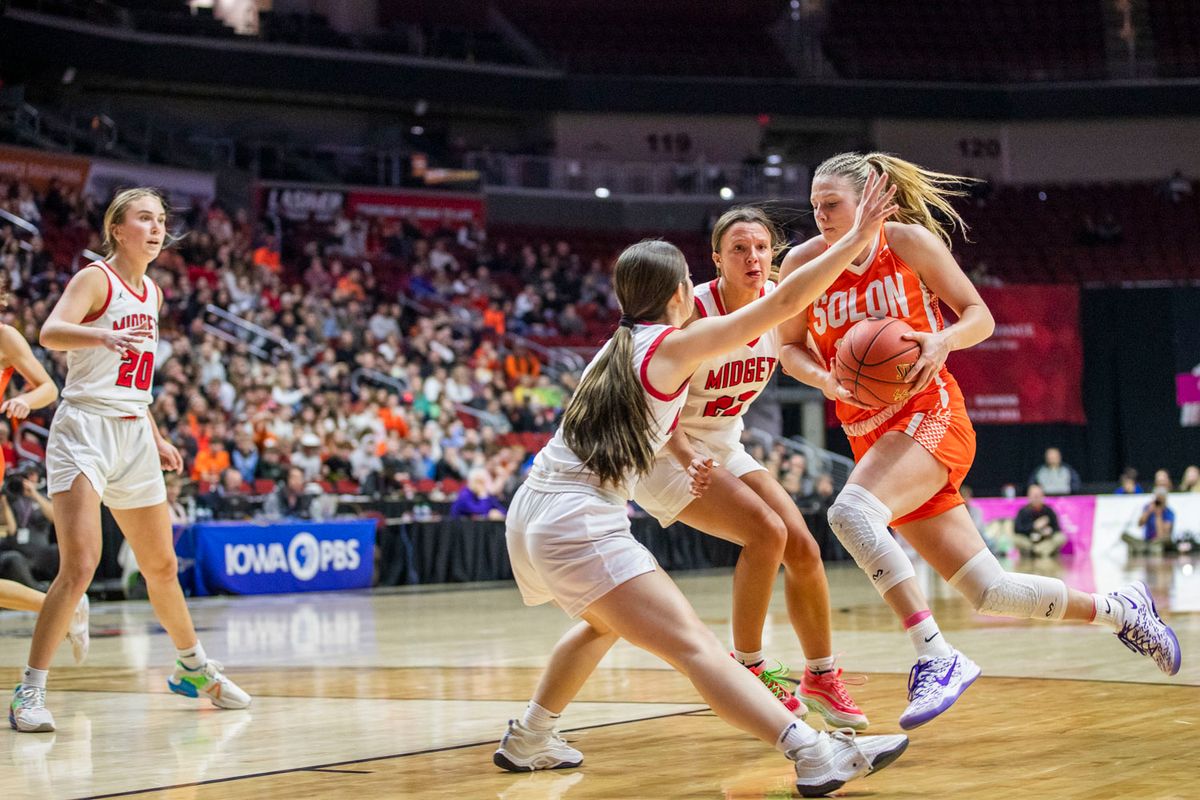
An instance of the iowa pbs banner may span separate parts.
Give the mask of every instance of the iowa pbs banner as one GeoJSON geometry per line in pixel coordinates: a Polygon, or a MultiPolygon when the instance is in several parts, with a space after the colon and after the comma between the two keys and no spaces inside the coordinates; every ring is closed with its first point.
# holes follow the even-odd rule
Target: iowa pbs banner
{"type": "Polygon", "coordinates": [[[952,353],[947,364],[963,390],[973,424],[1086,423],[1082,402],[1083,347],[1079,329],[1079,290],[1069,286],[1015,285],[979,290],[996,321],[995,332],[988,340],[969,349],[952,353]]]}
{"type": "Polygon", "coordinates": [[[265,594],[366,588],[370,586],[373,568],[376,523],[373,519],[322,522],[295,521],[266,524],[238,523],[202,523],[193,527],[196,568],[199,580],[198,593],[265,594]]]}

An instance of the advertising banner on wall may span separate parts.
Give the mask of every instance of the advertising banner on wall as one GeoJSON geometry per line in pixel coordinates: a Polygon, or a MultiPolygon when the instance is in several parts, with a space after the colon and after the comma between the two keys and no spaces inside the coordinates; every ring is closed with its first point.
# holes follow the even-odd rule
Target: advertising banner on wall
{"type": "Polygon", "coordinates": [[[1086,423],[1082,400],[1083,347],[1079,329],[1079,292],[1077,287],[1031,285],[981,289],[981,294],[996,319],[996,330],[988,340],[969,349],[952,353],[947,365],[962,387],[970,417],[975,424],[1086,423]]]}
{"type": "MultiPolygon", "coordinates": [[[[1046,498],[1046,504],[1055,510],[1062,531],[1068,538],[1062,552],[1067,555],[1089,553],[1092,547],[1096,497],[1092,496],[1051,496],[1046,498]]],[[[981,498],[974,501],[980,510],[985,524],[998,520],[1013,520],[1028,501],[1023,498],[981,498]]]]}
{"type": "Polygon", "coordinates": [[[435,192],[364,190],[347,193],[347,209],[353,213],[372,217],[404,219],[430,233],[441,228],[456,230],[464,225],[483,224],[486,215],[483,195],[435,192]]]}
{"type": "Polygon", "coordinates": [[[194,552],[197,574],[196,594],[216,592],[239,594],[280,593],[365,588],[370,586],[373,565],[376,524],[374,520],[353,520],[322,522],[295,520],[270,524],[234,523],[203,523],[193,526],[194,552]]]}
{"type": "Polygon", "coordinates": [[[258,206],[266,213],[288,222],[312,222],[322,224],[331,222],[340,214],[392,220],[404,220],[430,234],[442,228],[456,230],[464,225],[484,224],[486,217],[486,204],[482,194],[398,189],[333,186],[279,182],[259,184],[258,189],[258,206]]]}
{"type": "Polygon", "coordinates": [[[44,192],[53,180],[57,180],[62,187],[74,191],[81,190],[87,182],[91,163],[89,159],[73,155],[0,145],[0,180],[21,182],[30,185],[36,192],[44,192]]]}
{"type": "Polygon", "coordinates": [[[85,189],[97,198],[107,199],[121,189],[138,186],[151,186],[163,192],[172,206],[177,209],[187,209],[196,201],[206,204],[216,198],[216,180],[213,174],[209,173],[152,165],[92,159],[85,189]]]}
{"type": "Polygon", "coordinates": [[[1176,370],[1176,397],[1180,410],[1180,425],[1187,427],[1200,426],[1200,314],[1196,313],[1200,305],[1200,290],[1182,288],[1172,294],[1172,318],[1175,338],[1176,370]]]}

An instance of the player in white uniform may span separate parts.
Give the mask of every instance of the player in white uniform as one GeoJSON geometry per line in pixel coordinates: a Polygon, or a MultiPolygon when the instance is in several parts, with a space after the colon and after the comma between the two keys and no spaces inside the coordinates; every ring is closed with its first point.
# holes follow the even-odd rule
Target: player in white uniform
{"type": "MultiPolygon", "coordinates": [[[[741,445],[744,412],[762,392],[774,371],[780,351],[779,333],[773,329],[702,365],[692,378],[678,434],[656,460],[654,469],[638,483],[633,499],[665,527],[679,520],[694,528],[744,545],[734,575],[732,626],[735,658],[763,681],[789,710],[802,715],[811,707],[835,727],[866,728],[869,722],[847,691],[833,654],[828,585],[819,548],[790,496],[741,445]],[[782,679],[788,668],[769,666],[762,651],[762,632],[781,561],[785,567],[785,591],[790,619],[808,662],[796,694],[782,679]],[[708,491],[700,499],[689,494],[687,468],[694,451],[717,462],[708,491]]],[[[780,241],[774,226],[761,208],[732,208],[718,219],[712,234],[713,257],[720,277],[697,288],[691,321],[727,315],[768,295],[776,286],[767,279],[780,241]]]]}
{"type": "Polygon", "coordinates": [[[154,611],[177,649],[178,659],[168,684],[171,691],[195,698],[204,693],[219,708],[245,708],[251,698],[221,673],[221,665],[207,658],[197,636],[180,587],[162,470],[181,470],[183,461],[177,449],[161,436],[149,411],[162,292],[145,273],[167,239],[165,205],[156,190],[141,188],[122,191],[114,198],[104,217],[106,260],[91,263],[73,277],[41,329],[42,346],[68,352],[68,370],[60,404],[53,420],[47,450],[48,489],[54,509],[60,556],[60,570],[48,593],[35,628],[29,659],[10,706],[10,726],[21,732],[54,731],[54,719],[45,705],[47,672],[56,646],[66,633],[74,610],[94,575],[101,548],[100,503],[106,503],[138,559],[154,611]]]}
{"type": "MultiPolygon", "coordinates": [[[[777,747],[794,761],[797,787],[805,795],[828,792],[897,758],[908,743],[900,736],[852,737],[842,733],[820,734],[799,723],[756,678],[734,661],[641,544],[633,539],[625,507],[637,479],[649,471],[678,421],[691,375],[703,361],[766,332],[823,290],[854,247],[828,251],[828,258],[796,281],[795,273],[764,299],[732,314],[698,321],[678,330],[692,313],[692,294],[686,261],[675,246],[654,240],[626,248],[615,264],[614,287],[624,315],[619,328],[589,365],[553,439],[537,456],[529,477],[514,499],[507,520],[508,549],[521,594],[528,605],[556,601],[570,616],[583,618],[560,639],[522,720],[511,721],[493,761],[504,770],[519,771],[579,766],[583,756],[555,733],[556,720],[619,636],[662,658],[688,677],[713,710],[726,721],[777,747]]],[[[891,212],[891,193],[881,193],[882,182],[863,195],[855,241],[863,242],[891,212]]],[[[706,481],[703,460],[692,465],[698,483],[706,481]]]]}

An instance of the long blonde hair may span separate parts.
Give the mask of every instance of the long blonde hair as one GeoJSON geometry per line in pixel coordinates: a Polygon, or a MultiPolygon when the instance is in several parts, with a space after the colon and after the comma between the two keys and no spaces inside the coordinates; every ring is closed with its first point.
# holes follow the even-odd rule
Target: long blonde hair
{"type": "Polygon", "coordinates": [[[632,324],[636,321],[654,321],[664,316],[669,301],[680,284],[689,280],[686,259],[677,247],[662,240],[649,240],[627,247],[616,260],[613,278],[615,292],[623,314],[622,323],[612,337],[609,345],[583,378],[563,414],[562,429],[565,443],[603,484],[618,484],[632,472],[639,476],[649,473],[656,455],[652,446],[655,422],[633,363],[634,354],[632,324]]]}
{"type": "MultiPolygon", "coordinates": [[[[166,215],[170,216],[170,208],[163,194],[153,187],[134,187],[118,192],[108,206],[103,219],[103,247],[105,258],[110,259],[116,254],[118,244],[113,235],[113,228],[124,222],[126,213],[131,205],[138,200],[147,197],[151,197],[159,201],[166,215]]],[[[178,239],[168,232],[164,232],[163,250],[178,239]]]]}
{"type": "Polygon", "coordinates": [[[895,201],[900,208],[894,218],[900,222],[917,224],[938,235],[948,247],[952,246],[952,233],[957,229],[965,235],[969,227],[951,203],[952,198],[965,196],[969,193],[963,187],[977,181],[973,178],[928,170],[896,156],[879,152],[866,153],[848,152],[836,155],[823,162],[814,173],[814,178],[825,176],[839,176],[848,179],[860,195],[871,170],[887,175],[891,186],[896,188],[895,201]]]}

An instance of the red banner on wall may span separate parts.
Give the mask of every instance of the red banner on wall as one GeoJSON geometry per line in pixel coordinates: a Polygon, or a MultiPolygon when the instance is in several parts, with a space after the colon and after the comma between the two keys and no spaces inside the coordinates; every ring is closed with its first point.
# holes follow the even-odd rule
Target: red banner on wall
{"type": "Polygon", "coordinates": [[[351,213],[373,217],[402,218],[430,233],[440,228],[455,230],[463,225],[484,224],[485,204],[482,196],[439,192],[352,191],[346,195],[346,206],[351,213]]]}
{"type": "Polygon", "coordinates": [[[1079,291],[1077,287],[1031,285],[980,289],[981,293],[996,321],[996,330],[988,340],[970,349],[953,353],[948,360],[948,366],[961,385],[971,419],[975,424],[1086,423],[1082,402],[1083,347],[1079,329],[1079,291]]]}
{"type": "Polygon", "coordinates": [[[34,150],[20,147],[0,146],[0,180],[21,182],[31,185],[36,191],[44,192],[53,180],[57,180],[63,188],[73,191],[81,191],[87,181],[91,163],[88,158],[67,154],[34,150]]]}

